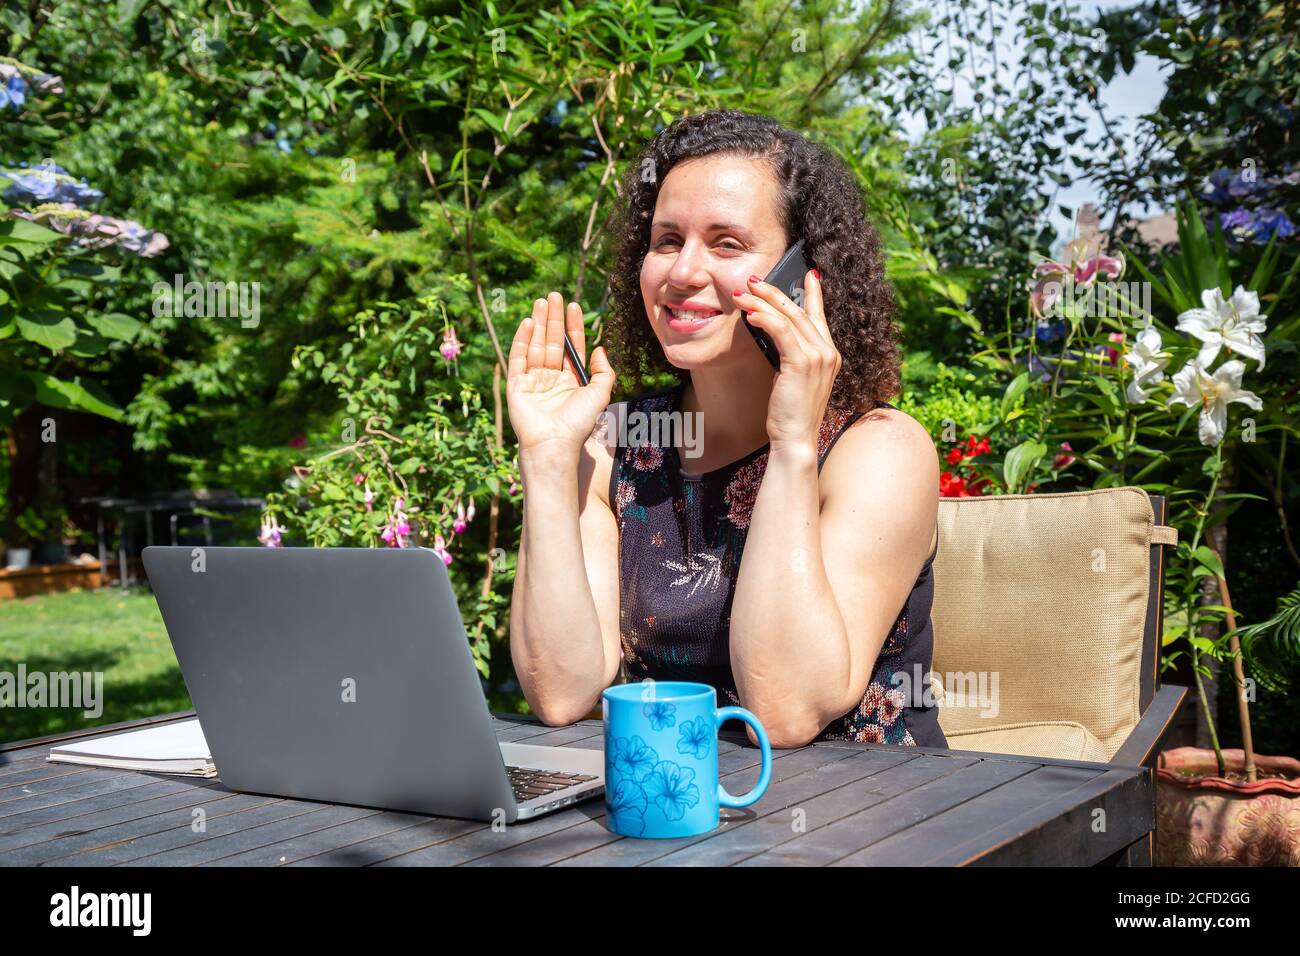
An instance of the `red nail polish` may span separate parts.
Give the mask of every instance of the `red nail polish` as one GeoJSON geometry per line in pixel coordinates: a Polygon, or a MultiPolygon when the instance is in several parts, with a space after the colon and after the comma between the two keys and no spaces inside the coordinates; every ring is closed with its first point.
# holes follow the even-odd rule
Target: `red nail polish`
{"type": "Polygon", "coordinates": [[[816,278],[817,278],[818,282],[821,282],[821,277],[820,273],[818,269],[815,268],[811,270],[816,278]]]}
{"type": "Polygon", "coordinates": [[[742,290],[733,290],[733,296],[740,296],[746,293],[742,290]]]}
{"type": "Polygon", "coordinates": [[[749,276],[749,281],[750,281],[756,284],[762,284],[763,280],[758,277],[754,275],[749,276]]]}

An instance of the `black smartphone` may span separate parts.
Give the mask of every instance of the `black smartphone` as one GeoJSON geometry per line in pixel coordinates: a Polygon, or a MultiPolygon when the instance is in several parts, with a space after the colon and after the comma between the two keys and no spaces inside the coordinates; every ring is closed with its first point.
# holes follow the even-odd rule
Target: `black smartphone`
{"type": "MultiPolygon", "coordinates": [[[[803,243],[801,239],[789,248],[770,272],[764,277],[764,281],[778,288],[793,301],[802,306],[804,279],[809,267],[803,255],[803,243]]],[[[780,365],[778,348],[768,333],[750,324],[743,309],[741,313],[742,322],[754,338],[759,349],[766,357],[775,370],[779,370],[780,365]]]]}

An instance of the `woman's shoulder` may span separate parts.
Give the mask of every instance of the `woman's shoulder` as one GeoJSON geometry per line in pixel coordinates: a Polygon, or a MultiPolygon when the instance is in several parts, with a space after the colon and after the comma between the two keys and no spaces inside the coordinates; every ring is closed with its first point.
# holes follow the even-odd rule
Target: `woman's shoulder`
{"type": "Polygon", "coordinates": [[[822,469],[823,489],[855,490],[860,495],[865,486],[883,485],[896,491],[901,489],[914,490],[925,498],[938,497],[939,461],[934,441],[921,423],[905,412],[885,403],[861,411],[838,438],[822,469]]]}
{"type": "Polygon", "coordinates": [[[845,430],[841,443],[846,442],[864,452],[896,449],[904,459],[915,457],[923,461],[933,459],[937,468],[937,454],[933,440],[922,424],[910,415],[887,403],[879,403],[859,411],[845,430]]]}

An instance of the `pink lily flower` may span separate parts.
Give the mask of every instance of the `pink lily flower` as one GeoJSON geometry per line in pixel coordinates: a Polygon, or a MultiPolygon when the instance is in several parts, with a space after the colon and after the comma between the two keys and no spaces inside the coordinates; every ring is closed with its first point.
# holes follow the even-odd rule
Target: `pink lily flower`
{"type": "Polygon", "coordinates": [[[1117,279],[1124,273],[1125,263],[1123,256],[1109,256],[1101,254],[1085,259],[1089,240],[1080,237],[1067,245],[1069,255],[1066,263],[1049,260],[1045,260],[1036,265],[1028,284],[1031,309],[1037,317],[1042,318],[1056,304],[1068,283],[1083,289],[1091,287],[1102,274],[1109,280],[1117,279]]]}

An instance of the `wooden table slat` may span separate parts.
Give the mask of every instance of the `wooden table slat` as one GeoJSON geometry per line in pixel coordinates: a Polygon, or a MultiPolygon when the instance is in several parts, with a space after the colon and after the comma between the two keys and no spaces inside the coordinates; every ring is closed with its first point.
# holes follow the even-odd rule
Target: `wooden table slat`
{"type": "Polygon", "coordinates": [[[124,863],[128,866],[191,866],[219,859],[246,850],[265,846],[295,835],[305,834],[337,823],[373,815],[380,812],[372,808],[314,803],[302,801],[283,801],[220,818],[215,822],[209,817],[206,834],[192,834],[195,839],[168,850],[137,857],[124,863]],[[229,832],[221,832],[222,824],[235,823],[229,832]],[[253,819],[260,812],[270,819],[253,819]]]}
{"type": "Polygon", "coordinates": [[[175,794],[189,800],[205,800],[209,797],[196,795],[195,791],[214,792],[219,796],[230,792],[215,780],[205,780],[201,784],[187,780],[161,779],[130,791],[131,800],[122,800],[117,793],[102,793],[98,796],[68,804],[58,804],[0,819],[0,851],[6,848],[14,849],[35,841],[25,836],[49,830],[83,831],[94,829],[104,817],[99,814],[111,814],[124,822],[135,817],[130,814],[138,813],[147,816],[152,801],[175,794]]]}
{"type": "Polygon", "coordinates": [[[740,861],[737,865],[826,865],[991,788],[1033,771],[1033,764],[993,762],[970,758],[920,755],[881,781],[880,787],[869,791],[839,792],[843,799],[828,807],[814,807],[809,809],[807,830],[776,847],[740,861]]]}
{"type": "Polygon", "coordinates": [[[1041,807],[1058,804],[1063,794],[1096,777],[1098,773],[1060,767],[1044,766],[944,809],[899,832],[874,842],[855,853],[835,861],[834,866],[859,865],[888,866],[915,865],[918,847],[950,844],[960,841],[972,833],[983,833],[1005,819],[1008,814],[1019,815],[1041,807]]]}
{"type": "Polygon", "coordinates": [[[9,817],[35,809],[73,803],[106,793],[123,792],[148,785],[152,779],[144,774],[122,771],[88,768],[67,778],[69,785],[45,790],[39,790],[15,799],[0,802],[0,826],[9,817]]]}
{"type": "MultiPolygon", "coordinates": [[[[31,828],[28,833],[38,838],[14,847],[2,846],[5,862],[20,865],[41,865],[57,860],[98,852],[111,847],[120,847],[138,838],[181,828],[192,831],[193,811],[201,807],[209,817],[235,809],[228,801],[236,795],[218,786],[180,790],[155,796],[151,799],[31,828]]],[[[275,798],[263,798],[261,802],[269,802],[275,798]]],[[[21,839],[21,835],[6,839],[21,839]]]]}
{"type": "Polygon", "coordinates": [[[1101,773],[1062,796],[1060,802],[1073,805],[1063,813],[1058,806],[1048,803],[982,832],[976,837],[925,860],[928,866],[1017,864],[1031,855],[1038,865],[1081,865],[1086,857],[1103,858],[1135,841],[1155,828],[1154,805],[1149,776],[1135,775],[1121,769],[1101,773]],[[1094,830],[1096,819],[1092,811],[1099,807],[1106,812],[1104,831],[1094,830]],[[1085,843],[1095,844],[1084,852],[1079,845],[1085,843]]]}

